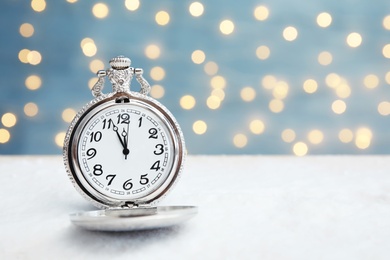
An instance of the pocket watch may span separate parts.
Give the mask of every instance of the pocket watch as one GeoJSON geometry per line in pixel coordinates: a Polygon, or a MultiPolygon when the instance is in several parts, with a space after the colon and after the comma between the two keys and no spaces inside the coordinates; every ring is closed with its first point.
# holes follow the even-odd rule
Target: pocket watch
{"type": "Polygon", "coordinates": [[[142,76],[143,69],[130,67],[132,60],[123,56],[118,56],[110,60],[110,69],[97,71],[98,79],[92,90],[94,98],[79,111],[69,126],[64,142],[63,157],[66,170],[71,181],[78,192],[100,210],[71,214],[70,218],[73,223],[87,229],[97,230],[118,231],[157,228],[169,226],[181,223],[196,214],[198,208],[191,206],[156,206],[161,199],[170,191],[179,178],[182,171],[186,153],[184,138],[179,125],[173,115],[159,102],[148,96],[150,85],[142,76]],[[106,76],[112,84],[112,92],[106,94],[102,93],[106,76]],[[138,81],[141,87],[139,92],[130,91],[130,84],[133,77],[138,81]]]}

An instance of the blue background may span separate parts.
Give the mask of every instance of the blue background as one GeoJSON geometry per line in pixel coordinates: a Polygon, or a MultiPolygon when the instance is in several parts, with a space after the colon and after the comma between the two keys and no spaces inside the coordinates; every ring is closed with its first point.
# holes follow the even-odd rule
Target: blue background
{"type": "MultiPolygon", "coordinates": [[[[103,1],[109,8],[109,15],[103,19],[96,18],[92,13],[92,8],[98,1],[78,1],[72,4],[65,1],[47,1],[45,11],[37,12],[32,9],[30,1],[12,0],[2,0],[0,4],[0,55],[1,59],[0,82],[0,117],[6,113],[13,113],[17,118],[17,122],[13,127],[0,126],[11,134],[10,140],[0,145],[0,154],[60,154],[62,149],[53,141],[58,133],[65,132],[69,124],[61,119],[63,109],[72,108],[77,111],[92,98],[87,82],[96,75],[89,70],[90,61],[97,59],[103,61],[107,69],[109,59],[120,54],[131,57],[133,66],[143,68],[145,77],[151,85],[159,84],[165,88],[165,95],[159,99],[177,118],[185,135],[189,152],[193,154],[293,154],[293,145],[297,142],[304,142],[308,147],[308,154],[382,154],[390,152],[389,116],[380,115],[377,109],[379,102],[390,101],[390,84],[384,77],[390,70],[390,60],[382,55],[382,48],[390,42],[390,33],[382,24],[384,17],[390,14],[390,5],[388,0],[364,1],[306,1],[302,0],[284,1],[280,0],[264,1],[203,1],[204,13],[199,17],[194,17],[187,11],[192,1],[142,1],[139,8],[133,12],[126,9],[123,1],[103,1]],[[213,110],[207,107],[206,101],[212,89],[210,85],[211,76],[205,73],[204,64],[210,61],[217,62],[219,69],[217,74],[226,78],[225,98],[218,109],[213,110]],[[261,81],[267,74],[289,83],[289,92],[284,101],[284,109],[279,113],[271,112],[267,104],[273,99],[271,91],[262,87],[261,81]],[[358,149],[353,141],[344,144],[338,139],[340,129],[347,128],[354,132],[363,126],[372,130],[372,141],[367,149],[358,149]],[[328,73],[336,73],[346,79],[351,89],[351,95],[347,98],[340,98],[324,82],[328,73]],[[39,65],[24,64],[17,58],[21,49],[38,50],[43,57],[39,65]],[[93,39],[97,47],[97,53],[92,57],[85,57],[79,43],[86,37],[93,39]],[[34,73],[42,79],[42,86],[33,92],[25,87],[26,78],[34,73]],[[322,28],[316,24],[316,16],[322,12],[329,12],[333,19],[330,27],[322,28]],[[266,21],[257,21],[252,13],[258,4],[266,6],[270,13],[266,21]],[[234,33],[223,36],[218,27],[223,19],[229,19],[235,23],[234,33]],[[306,134],[313,129],[320,129],[325,137],[320,144],[310,144],[306,134]],[[261,119],[265,125],[265,131],[259,135],[253,134],[247,125],[254,119],[261,119]],[[346,44],[346,37],[352,32],[358,32],[362,37],[362,45],[352,48],[346,44]],[[149,59],[143,51],[150,43],[160,46],[161,54],[157,59],[149,59]],[[257,93],[252,103],[243,101],[239,92],[246,86],[251,86],[257,93]],[[304,93],[302,86],[307,77],[318,81],[318,90],[312,94],[304,93]],[[281,34],[286,26],[294,26],[298,31],[298,38],[291,42],[285,40],[281,34]],[[196,100],[195,108],[189,110],[183,109],[178,101],[185,95],[192,95],[196,100]],[[164,68],[166,75],[162,81],[154,81],[148,73],[155,65],[164,68]],[[162,9],[170,14],[170,22],[162,27],[155,22],[155,14],[162,9]],[[362,81],[367,74],[375,74],[379,79],[379,85],[373,89],[366,88],[362,81]],[[321,51],[329,51],[334,58],[329,66],[320,65],[316,59],[321,51]],[[27,102],[33,102],[39,106],[39,113],[33,117],[26,116],[22,109],[27,102]],[[347,110],[340,115],[332,112],[331,103],[339,98],[347,104],[347,110]],[[261,45],[267,45],[271,51],[270,57],[264,61],[256,58],[256,48],[261,45]],[[18,28],[24,23],[33,24],[35,31],[31,37],[22,37],[18,28]],[[207,132],[200,135],[194,133],[192,126],[197,119],[207,123],[207,132]],[[203,64],[195,64],[191,59],[192,52],[199,49],[207,55],[203,64]],[[281,133],[288,127],[296,132],[296,139],[290,143],[282,140],[281,133]],[[239,132],[247,137],[247,144],[240,149],[233,144],[233,137],[239,132]]],[[[105,93],[111,88],[106,81],[105,93]]]]}

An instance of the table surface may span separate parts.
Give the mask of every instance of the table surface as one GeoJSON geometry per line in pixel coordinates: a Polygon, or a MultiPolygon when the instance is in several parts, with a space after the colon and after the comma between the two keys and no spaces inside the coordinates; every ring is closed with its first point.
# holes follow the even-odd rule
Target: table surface
{"type": "Polygon", "coordinates": [[[60,156],[0,156],[0,195],[3,206],[0,212],[0,259],[104,259],[201,259],[376,259],[390,259],[390,156],[311,156],[303,157],[281,156],[188,156],[181,180],[166,198],[162,201],[161,205],[195,205],[199,207],[198,215],[181,225],[164,229],[123,233],[86,231],[72,225],[67,217],[69,213],[95,209],[77,193],[69,181],[60,156]]]}

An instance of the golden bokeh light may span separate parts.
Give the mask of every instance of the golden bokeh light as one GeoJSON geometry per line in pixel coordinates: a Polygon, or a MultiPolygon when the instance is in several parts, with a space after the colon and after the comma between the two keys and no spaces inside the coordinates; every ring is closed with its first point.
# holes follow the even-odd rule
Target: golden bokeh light
{"type": "Polygon", "coordinates": [[[207,124],[202,120],[198,120],[194,122],[192,128],[195,134],[201,135],[205,133],[206,133],[207,129],[207,124]]]}
{"type": "Polygon", "coordinates": [[[349,129],[345,128],[346,129],[342,129],[339,133],[338,136],[339,140],[343,143],[348,143],[352,142],[354,136],[353,132],[349,129]]]}
{"type": "Polygon", "coordinates": [[[289,143],[293,142],[295,140],[296,136],[296,134],[294,130],[290,129],[286,129],[281,133],[281,137],[284,142],[289,143]]]}
{"type": "Polygon", "coordinates": [[[6,113],[1,117],[1,121],[4,126],[9,128],[15,126],[15,125],[17,122],[17,118],[15,114],[11,113],[6,113]]]}
{"type": "Polygon", "coordinates": [[[190,4],[189,9],[190,14],[195,17],[198,17],[202,15],[204,11],[204,7],[202,3],[198,2],[194,2],[190,4]]]}
{"type": "Polygon", "coordinates": [[[92,11],[93,14],[96,18],[101,19],[105,18],[107,17],[109,13],[109,9],[107,5],[103,3],[97,3],[93,6],[92,11]]]}
{"type": "Polygon", "coordinates": [[[37,64],[41,63],[42,57],[40,53],[40,52],[33,50],[34,51],[30,51],[27,55],[27,59],[28,63],[30,63],[32,65],[39,65],[37,64]]]}
{"type": "Polygon", "coordinates": [[[23,50],[19,51],[18,56],[19,60],[23,63],[28,63],[27,56],[30,51],[31,50],[25,49],[21,49],[23,50]]]}
{"type": "Polygon", "coordinates": [[[151,69],[150,74],[151,78],[156,81],[160,81],[164,79],[165,77],[165,71],[162,67],[156,66],[151,69]]]}
{"type": "Polygon", "coordinates": [[[346,83],[342,83],[336,87],[335,92],[336,90],[336,95],[340,98],[348,98],[351,94],[351,90],[350,86],[346,83]]]}
{"type": "Polygon", "coordinates": [[[363,127],[357,130],[355,134],[355,144],[357,148],[362,149],[366,149],[370,146],[372,138],[373,137],[372,132],[369,128],[363,127]]]}
{"type": "Polygon", "coordinates": [[[390,15],[388,15],[384,17],[383,22],[383,26],[386,30],[390,30],[390,15]]]}
{"type": "Polygon", "coordinates": [[[311,94],[316,92],[318,87],[318,83],[313,79],[307,79],[303,84],[303,88],[305,92],[311,94]]]}
{"type": "Polygon", "coordinates": [[[218,71],[219,67],[218,67],[217,63],[213,62],[214,61],[211,61],[207,62],[204,66],[204,70],[206,74],[210,76],[215,75],[215,74],[219,72],[218,71]]]}
{"type": "Polygon", "coordinates": [[[155,16],[155,20],[158,25],[164,26],[168,24],[170,20],[170,16],[168,12],[164,11],[160,11],[158,12],[157,12],[155,16]]]}
{"type": "Polygon", "coordinates": [[[320,13],[317,17],[316,21],[317,21],[318,26],[325,28],[329,26],[332,22],[332,17],[329,13],[325,12],[320,13]]]}
{"type": "Polygon", "coordinates": [[[219,97],[212,95],[208,97],[206,103],[209,108],[213,110],[219,108],[221,104],[221,99],[219,97]]]}
{"type": "Polygon", "coordinates": [[[370,89],[376,88],[379,84],[379,80],[378,76],[377,76],[373,74],[370,74],[368,75],[364,78],[363,83],[365,86],[366,87],[370,89]]]}
{"type": "Polygon", "coordinates": [[[246,136],[246,135],[239,133],[240,134],[236,134],[233,138],[233,142],[234,146],[238,148],[242,148],[246,146],[248,141],[247,137],[246,136]]]}
{"type": "Polygon", "coordinates": [[[308,145],[307,147],[306,143],[302,142],[298,142],[294,144],[293,149],[293,153],[297,156],[305,156],[308,152],[308,145]]]}
{"type": "Polygon", "coordinates": [[[383,47],[382,52],[383,56],[386,58],[390,59],[390,44],[387,44],[383,47]]]}
{"type": "Polygon", "coordinates": [[[323,132],[317,129],[313,130],[308,133],[308,139],[310,143],[315,144],[319,144],[323,141],[324,137],[324,136],[323,132]]]}
{"type": "Polygon", "coordinates": [[[212,77],[210,81],[210,84],[212,88],[218,88],[222,89],[226,87],[226,81],[224,77],[218,75],[213,77],[212,77]]]}
{"type": "Polygon", "coordinates": [[[332,104],[331,109],[332,107],[332,111],[336,114],[341,114],[345,112],[347,107],[345,102],[342,100],[335,100],[332,104]]]}
{"type": "Polygon", "coordinates": [[[83,49],[85,45],[85,44],[90,43],[94,43],[94,40],[88,37],[84,38],[83,38],[80,43],[80,47],[83,49]]]}
{"type": "Polygon", "coordinates": [[[274,113],[278,113],[282,112],[284,108],[284,104],[282,100],[278,99],[274,99],[269,102],[269,107],[270,111],[274,113]]]}
{"type": "Polygon", "coordinates": [[[250,102],[254,100],[256,96],[256,92],[255,92],[254,88],[248,86],[246,87],[245,87],[241,90],[240,95],[243,101],[248,102],[250,102]]]}
{"type": "Polygon", "coordinates": [[[196,101],[194,97],[190,95],[187,95],[183,96],[180,100],[180,106],[184,109],[189,110],[193,108],[194,108],[194,107],[196,103],[196,101]]]}
{"type": "Polygon", "coordinates": [[[103,61],[102,61],[98,59],[95,59],[90,62],[89,67],[92,73],[95,73],[100,70],[103,70],[105,66],[103,61]]]}
{"type": "Polygon", "coordinates": [[[387,116],[390,115],[390,102],[386,101],[384,101],[379,103],[377,109],[379,114],[383,116],[387,116]]]}
{"type": "Polygon", "coordinates": [[[34,11],[36,12],[40,12],[44,11],[46,7],[46,3],[45,0],[32,0],[31,2],[31,6],[34,11]]]}
{"type": "Polygon", "coordinates": [[[39,110],[38,106],[34,103],[32,102],[27,103],[24,107],[24,111],[25,115],[29,117],[33,117],[37,115],[39,111],[39,110]]]}
{"type": "Polygon", "coordinates": [[[234,32],[235,27],[234,23],[230,20],[223,20],[220,24],[219,28],[222,34],[228,35],[234,32]]]}
{"type": "Polygon", "coordinates": [[[125,3],[125,7],[130,11],[135,11],[139,8],[140,4],[139,0],[126,0],[125,3]]]}
{"type": "Polygon", "coordinates": [[[266,60],[270,55],[270,51],[269,47],[268,47],[264,45],[260,46],[256,49],[256,56],[261,60],[266,60]]]}
{"type": "Polygon", "coordinates": [[[150,94],[153,98],[158,99],[162,98],[165,94],[165,90],[162,86],[158,85],[153,85],[151,88],[150,94]]]}
{"type": "Polygon", "coordinates": [[[290,26],[286,27],[283,31],[283,38],[287,41],[293,41],[297,38],[298,34],[298,32],[296,28],[292,26],[290,26]]]}
{"type": "Polygon", "coordinates": [[[154,44],[150,44],[145,48],[145,52],[144,52],[147,58],[148,57],[150,59],[156,59],[160,57],[161,51],[159,46],[154,44]]]}
{"type": "Polygon", "coordinates": [[[318,56],[318,60],[319,64],[320,64],[324,66],[326,66],[332,63],[333,57],[331,53],[326,51],[321,52],[318,56]]]}
{"type": "Polygon", "coordinates": [[[259,135],[263,133],[265,129],[265,125],[263,121],[258,119],[254,119],[256,120],[252,120],[249,125],[249,128],[252,133],[255,134],[259,135]]]}
{"type": "Polygon", "coordinates": [[[205,61],[206,57],[205,53],[201,50],[195,50],[194,52],[193,50],[191,57],[192,61],[196,64],[201,64],[205,61]]]}
{"type": "Polygon", "coordinates": [[[74,109],[70,108],[66,108],[62,113],[62,117],[63,121],[68,123],[72,122],[73,119],[76,115],[76,111],[74,109]]]}
{"type": "Polygon", "coordinates": [[[215,88],[217,89],[213,89],[211,93],[212,96],[216,96],[217,97],[222,101],[223,101],[225,97],[225,93],[223,89],[215,88]]]}
{"type": "Polygon", "coordinates": [[[341,84],[342,79],[341,78],[338,74],[334,73],[331,73],[326,76],[325,81],[327,85],[328,86],[332,88],[336,88],[337,86],[341,84]]]}
{"type": "Polygon", "coordinates": [[[65,0],[69,3],[75,3],[79,0],[65,0]]]}
{"type": "Polygon", "coordinates": [[[390,71],[386,73],[385,76],[385,80],[387,84],[390,84],[390,71]]]}
{"type": "Polygon", "coordinates": [[[9,131],[5,129],[1,128],[0,129],[0,143],[4,144],[8,142],[9,141],[11,136],[9,131]]]}
{"type": "Polygon", "coordinates": [[[287,97],[289,90],[289,85],[284,81],[278,81],[272,91],[272,93],[275,99],[283,99],[287,97]]]}
{"type": "Polygon", "coordinates": [[[362,41],[362,37],[359,33],[355,32],[348,34],[346,41],[349,47],[355,48],[361,45],[362,41]]]}
{"type": "Polygon", "coordinates": [[[83,52],[85,56],[89,57],[93,57],[97,52],[97,47],[93,41],[89,41],[85,43],[84,42],[82,49],[83,52]]]}
{"type": "Polygon", "coordinates": [[[31,75],[27,77],[25,81],[25,86],[30,90],[36,90],[40,88],[42,84],[42,82],[41,78],[37,75],[31,75]]]}
{"type": "Polygon", "coordinates": [[[267,75],[262,78],[261,83],[263,87],[263,88],[268,89],[273,89],[276,85],[277,81],[276,77],[275,77],[272,75],[267,75]]]}
{"type": "Polygon", "coordinates": [[[269,16],[269,10],[266,6],[260,5],[261,6],[257,6],[254,10],[254,12],[253,14],[256,20],[262,21],[266,20],[269,16]]]}
{"type": "Polygon", "coordinates": [[[66,134],[65,132],[60,132],[58,133],[57,133],[54,139],[56,145],[60,147],[63,147],[63,145],[66,134]]]}
{"type": "Polygon", "coordinates": [[[34,33],[34,27],[29,23],[24,23],[20,26],[19,31],[22,36],[27,38],[32,36],[34,33]]]}

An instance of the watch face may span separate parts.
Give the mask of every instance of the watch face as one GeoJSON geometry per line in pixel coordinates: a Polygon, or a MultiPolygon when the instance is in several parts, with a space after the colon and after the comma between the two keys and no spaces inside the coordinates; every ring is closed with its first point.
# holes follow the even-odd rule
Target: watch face
{"type": "Polygon", "coordinates": [[[94,108],[85,116],[81,118],[74,135],[72,146],[73,155],[76,166],[74,168],[77,180],[82,189],[90,196],[104,204],[104,200],[113,201],[144,201],[157,196],[165,190],[175,177],[175,172],[179,171],[177,163],[180,157],[178,135],[166,114],[154,106],[139,100],[131,100],[126,103],[107,102],[94,108]]]}

